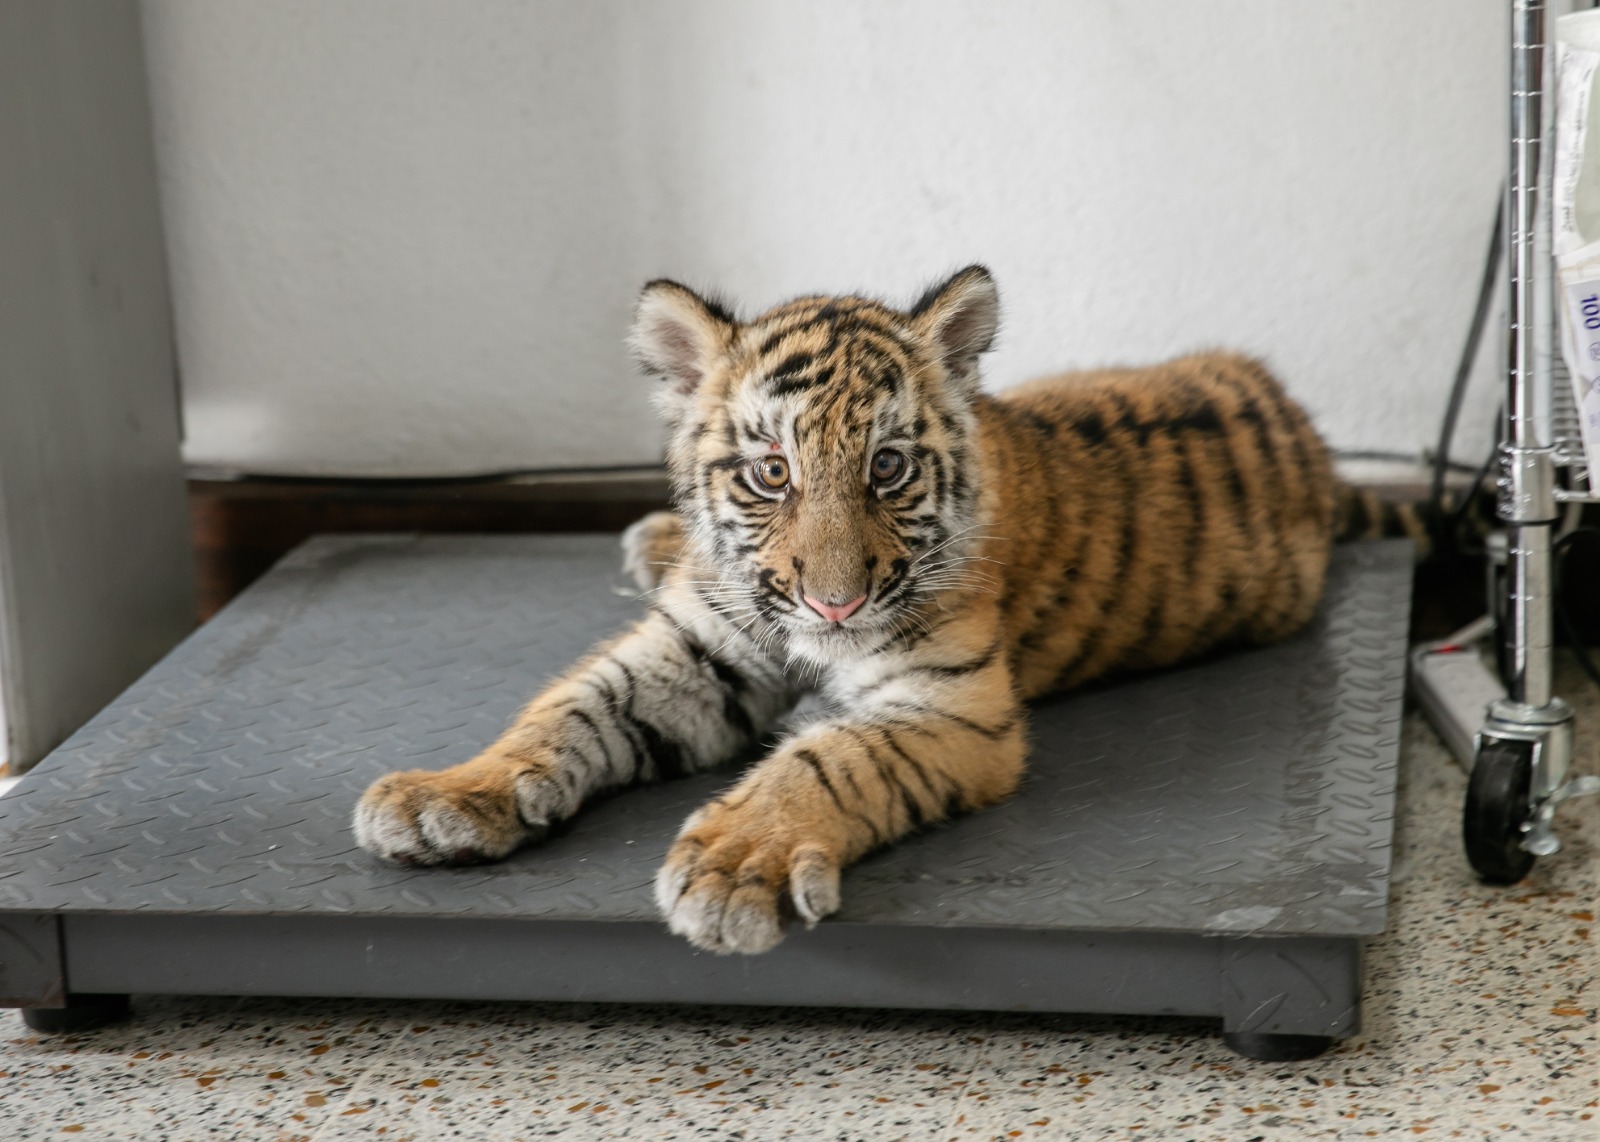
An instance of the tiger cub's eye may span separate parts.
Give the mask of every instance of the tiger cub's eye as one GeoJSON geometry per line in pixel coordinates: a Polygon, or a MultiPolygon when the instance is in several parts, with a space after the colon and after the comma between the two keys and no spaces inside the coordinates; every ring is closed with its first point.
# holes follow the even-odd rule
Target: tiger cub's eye
{"type": "Polygon", "coordinates": [[[881,449],[874,456],[870,468],[871,476],[874,483],[880,485],[890,485],[904,472],[907,462],[905,456],[901,453],[892,449],[881,449]]]}
{"type": "Polygon", "coordinates": [[[784,489],[789,481],[789,467],[786,460],[780,456],[773,455],[759,458],[752,467],[754,477],[760,486],[773,491],[784,489]]]}

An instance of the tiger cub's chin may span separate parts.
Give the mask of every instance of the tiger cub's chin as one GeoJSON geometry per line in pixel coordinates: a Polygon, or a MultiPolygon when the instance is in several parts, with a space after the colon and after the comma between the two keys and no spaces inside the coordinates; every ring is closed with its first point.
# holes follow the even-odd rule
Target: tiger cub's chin
{"type": "Polygon", "coordinates": [[[852,663],[867,655],[877,653],[892,632],[877,624],[823,626],[810,624],[787,632],[786,643],[793,656],[820,671],[852,663]]]}

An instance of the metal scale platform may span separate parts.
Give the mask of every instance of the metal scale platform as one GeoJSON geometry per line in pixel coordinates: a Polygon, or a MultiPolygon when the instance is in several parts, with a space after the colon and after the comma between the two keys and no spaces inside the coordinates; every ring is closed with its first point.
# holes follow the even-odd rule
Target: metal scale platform
{"type": "Polygon", "coordinates": [[[1264,1058],[1303,1055],[1358,1029],[1363,938],[1384,928],[1412,562],[1404,541],[1338,548],[1325,604],[1311,627],[1290,642],[1069,695],[1034,708],[1032,775],[1012,802],[915,837],[847,871],[842,912],[759,957],[705,955],[665,931],[651,903],[651,877],[684,816],[731,777],[724,773],[628,791],[589,807],[564,832],[497,865],[432,871],[388,868],[355,846],[347,823],[359,791],[384,771],[462,762],[493,739],[538,686],[638,611],[611,588],[621,580],[615,536],[319,538],[306,544],[182,645],[0,799],[0,1005],[23,1006],[36,1028],[83,1026],[115,1012],[126,993],[618,1000],[1217,1015],[1235,1048],[1264,1058]]]}

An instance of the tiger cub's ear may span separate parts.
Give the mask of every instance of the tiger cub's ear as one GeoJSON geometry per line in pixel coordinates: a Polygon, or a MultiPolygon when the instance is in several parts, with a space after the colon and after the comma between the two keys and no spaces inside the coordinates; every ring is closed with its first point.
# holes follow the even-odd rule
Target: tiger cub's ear
{"type": "Polygon", "coordinates": [[[921,333],[930,340],[952,377],[975,387],[977,380],[975,365],[977,357],[991,348],[998,328],[999,316],[998,290],[988,270],[980,265],[973,265],[959,271],[945,281],[927,290],[907,314],[921,333]]]}
{"type": "Polygon", "coordinates": [[[736,317],[719,301],[704,298],[687,287],[663,278],[648,283],[641,292],[628,341],[639,363],[647,373],[662,378],[664,383],[656,395],[658,405],[671,420],[683,414],[716,359],[730,347],[737,325],[736,317]]]}

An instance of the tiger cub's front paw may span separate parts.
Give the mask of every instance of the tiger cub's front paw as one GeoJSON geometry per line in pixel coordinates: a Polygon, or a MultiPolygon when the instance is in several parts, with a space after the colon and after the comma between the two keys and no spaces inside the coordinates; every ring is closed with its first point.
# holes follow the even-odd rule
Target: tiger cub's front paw
{"type": "Polygon", "coordinates": [[[787,922],[795,916],[811,925],[840,907],[840,862],[823,844],[785,828],[753,798],[732,809],[716,802],[703,807],[686,822],[656,878],[656,900],[670,930],[702,949],[718,953],[760,953],[781,942],[787,922]]]}
{"type": "Polygon", "coordinates": [[[567,806],[565,793],[548,776],[530,772],[512,774],[480,772],[469,765],[443,771],[407,771],[388,774],[371,785],[357,804],[352,822],[357,843],[385,861],[411,866],[479,863],[501,859],[525,841],[541,836],[551,822],[568,815],[575,806],[567,806]]]}
{"type": "Polygon", "coordinates": [[[657,510],[630,524],[621,537],[624,569],[643,592],[651,591],[660,585],[670,567],[677,563],[684,543],[682,521],[675,512],[657,510]]]}

